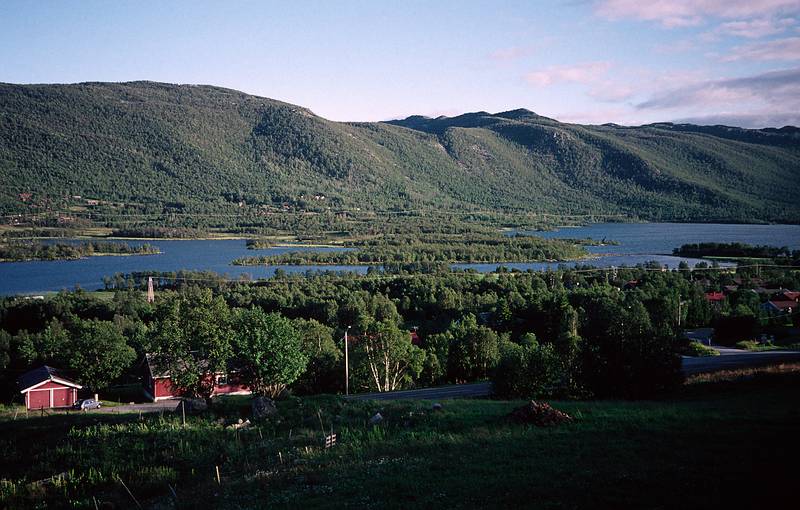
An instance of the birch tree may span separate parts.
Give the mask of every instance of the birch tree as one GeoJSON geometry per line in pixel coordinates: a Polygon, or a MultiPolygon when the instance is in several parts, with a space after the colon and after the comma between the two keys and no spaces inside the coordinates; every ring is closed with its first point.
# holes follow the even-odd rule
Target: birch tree
{"type": "Polygon", "coordinates": [[[360,367],[369,387],[380,392],[392,391],[406,386],[419,376],[423,366],[426,352],[412,344],[410,335],[407,331],[403,331],[391,321],[386,320],[381,322],[377,321],[370,322],[363,333],[354,340],[355,350],[358,355],[360,367]]]}

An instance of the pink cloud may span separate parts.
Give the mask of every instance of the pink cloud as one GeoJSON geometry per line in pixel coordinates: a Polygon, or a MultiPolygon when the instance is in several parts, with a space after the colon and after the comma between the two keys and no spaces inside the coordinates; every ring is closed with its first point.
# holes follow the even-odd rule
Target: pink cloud
{"type": "Polygon", "coordinates": [[[754,61],[777,60],[800,60],[800,37],[788,37],[786,38],[738,46],[733,49],[731,54],[722,59],[727,62],[746,60],[754,61]]]}
{"type": "Polygon", "coordinates": [[[711,17],[729,19],[759,17],[769,16],[784,12],[796,12],[800,9],[797,0],[599,0],[596,4],[596,13],[601,16],[613,20],[629,18],[660,23],[667,28],[697,25],[702,23],[705,17],[711,17]]]}
{"type": "Polygon", "coordinates": [[[564,66],[551,66],[541,70],[528,73],[525,77],[526,81],[533,85],[541,87],[549,86],[553,84],[566,82],[579,83],[593,83],[599,81],[611,66],[608,62],[590,62],[581,64],[564,66]]]}

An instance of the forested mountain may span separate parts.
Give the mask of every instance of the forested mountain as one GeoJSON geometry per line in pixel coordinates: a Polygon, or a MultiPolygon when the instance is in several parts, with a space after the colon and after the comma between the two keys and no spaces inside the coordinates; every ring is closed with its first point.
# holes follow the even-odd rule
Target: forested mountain
{"type": "Polygon", "coordinates": [[[245,210],[256,216],[286,211],[399,210],[521,211],[562,214],[617,214],[647,219],[800,222],[800,132],[795,128],[752,130],[726,127],[658,124],[636,127],[567,125],[523,109],[493,114],[482,112],[432,119],[418,116],[384,123],[342,123],[325,120],[304,108],[219,87],[135,82],[62,85],[0,85],[0,209],[4,215],[42,210],[75,210],[79,207],[113,205],[120,216],[193,214],[224,217],[245,210]]]}

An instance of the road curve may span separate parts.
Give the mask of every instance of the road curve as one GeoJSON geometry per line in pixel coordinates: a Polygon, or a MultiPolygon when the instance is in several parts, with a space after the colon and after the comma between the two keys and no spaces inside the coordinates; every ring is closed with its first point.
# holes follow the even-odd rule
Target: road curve
{"type": "MultiPolygon", "coordinates": [[[[762,366],[778,363],[794,361],[800,362],[800,351],[771,351],[753,352],[720,348],[721,355],[710,357],[682,357],[682,372],[688,376],[706,372],[762,366]]],[[[353,400],[441,400],[457,398],[480,398],[489,396],[491,392],[491,382],[486,382],[388,392],[368,393],[352,395],[346,398],[353,400]]]]}
{"type": "Polygon", "coordinates": [[[800,351],[769,351],[753,352],[731,349],[719,348],[720,355],[707,357],[683,357],[682,362],[682,369],[685,375],[693,375],[706,372],[755,367],[787,362],[800,362],[800,351]]]}

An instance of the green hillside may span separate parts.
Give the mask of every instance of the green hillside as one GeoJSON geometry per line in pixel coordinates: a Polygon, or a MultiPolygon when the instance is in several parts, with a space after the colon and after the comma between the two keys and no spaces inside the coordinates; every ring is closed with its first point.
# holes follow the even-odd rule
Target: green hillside
{"type": "Polygon", "coordinates": [[[800,132],[793,128],[762,130],[663,124],[633,127],[566,125],[522,109],[493,115],[483,112],[433,119],[418,116],[386,123],[341,123],[328,121],[301,107],[217,87],[136,82],[123,84],[27,85],[0,84],[0,211],[3,215],[24,214],[15,221],[85,222],[113,226],[166,224],[199,228],[302,227],[311,223],[334,225],[346,213],[409,211],[413,213],[619,215],[655,220],[800,222],[800,132]]]}

